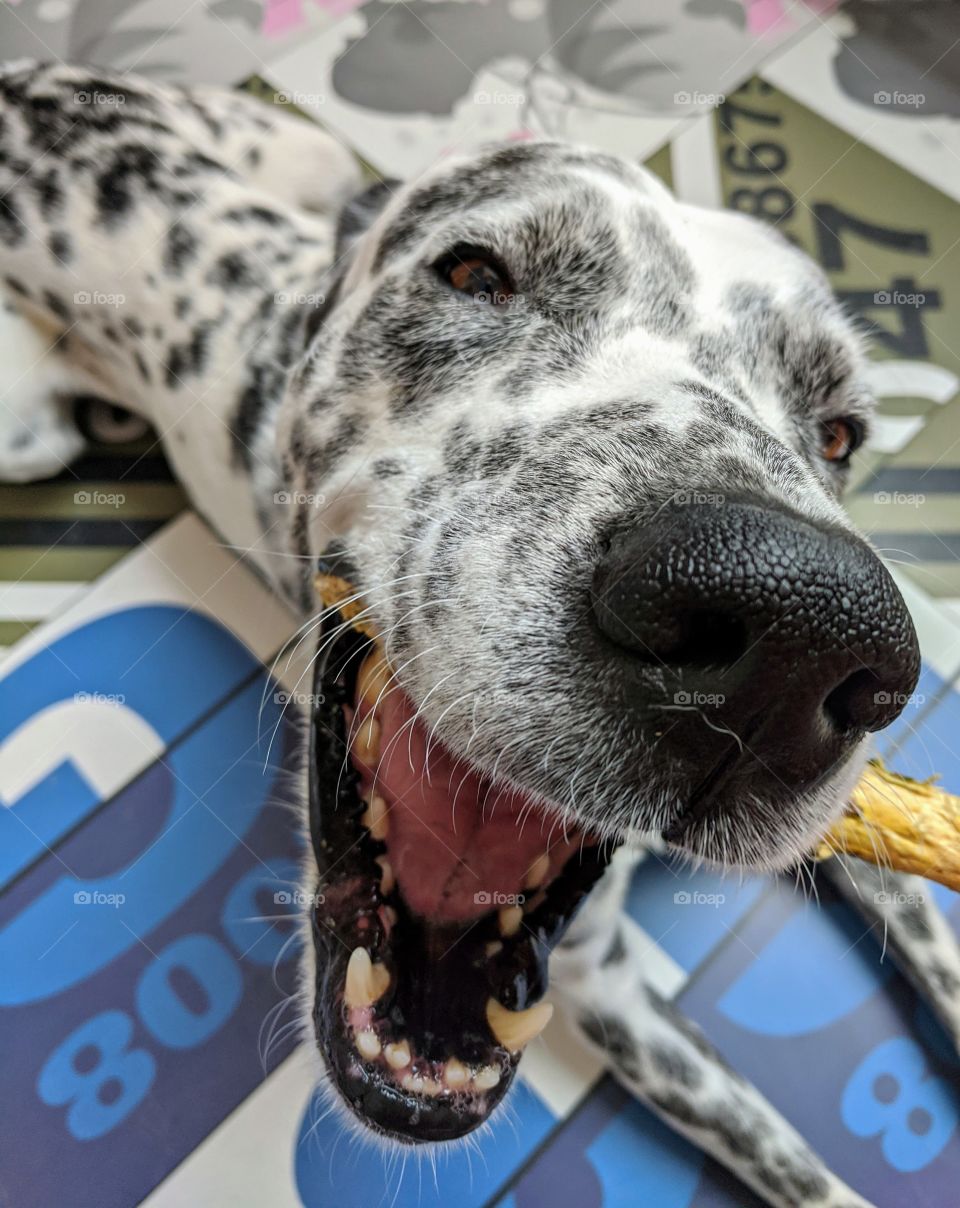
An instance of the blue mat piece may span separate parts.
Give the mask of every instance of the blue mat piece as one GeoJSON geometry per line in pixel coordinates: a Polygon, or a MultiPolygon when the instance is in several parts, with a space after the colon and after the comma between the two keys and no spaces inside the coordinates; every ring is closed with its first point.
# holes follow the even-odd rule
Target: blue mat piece
{"type": "MultiPolygon", "coordinates": [[[[189,676],[166,680],[166,700],[128,683],[125,696],[167,735],[181,734],[158,761],[110,801],[87,810],[53,851],[34,861],[0,895],[0,1067],[4,1072],[0,1128],[5,1139],[0,1198],[23,1208],[69,1203],[77,1208],[125,1208],[138,1202],[263,1080],[261,1026],[293,986],[295,907],[283,908],[296,876],[301,841],[291,812],[277,806],[280,767],[293,744],[263,670],[227,632],[204,622],[189,676]],[[185,731],[217,690],[221,704],[194,729],[185,731]],[[270,763],[265,769],[266,747],[280,724],[270,763]]],[[[131,615],[119,613],[69,635],[72,667],[121,641],[131,615]]],[[[35,707],[63,689],[55,659],[33,662],[35,707]]],[[[162,640],[144,662],[144,684],[164,683],[156,665],[173,656],[162,640]]],[[[290,1050],[281,1042],[268,1055],[268,1069],[290,1050]]]]}
{"type": "Polygon", "coordinates": [[[717,944],[729,935],[730,931],[759,898],[768,883],[761,877],[740,878],[702,870],[696,875],[649,858],[638,868],[632,883],[627,903],[628,912],[686,973],[692,972],[717,944]]]}

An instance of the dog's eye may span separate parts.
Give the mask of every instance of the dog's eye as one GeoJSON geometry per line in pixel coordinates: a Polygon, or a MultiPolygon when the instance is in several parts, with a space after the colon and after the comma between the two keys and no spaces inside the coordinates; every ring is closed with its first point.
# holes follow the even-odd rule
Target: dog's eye
{"type": "Polygon", "coordinates": [[[841,417],[821,424],[821,447],[824,458],[831,463],[842,465],[849,461],[852,454],[862,442],[864,431],[862,426],[856,419],[841,417]]]}
{"type": "Polygon", "coordinates": [[[506,271],[491,253],[479,249],[459,248],[443,255],[435,264],[435,270],[448,285],[459,293],[469,296],[479,304],[498,306],[509,302],[513,299],[514,290],[506,271]]]}

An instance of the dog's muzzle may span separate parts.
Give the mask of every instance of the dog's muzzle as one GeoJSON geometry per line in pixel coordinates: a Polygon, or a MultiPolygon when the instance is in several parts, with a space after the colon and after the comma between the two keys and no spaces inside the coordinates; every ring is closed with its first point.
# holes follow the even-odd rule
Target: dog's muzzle
{"type": "Polygon", "coordinates": [[[680,822],[685,825],[726,801],[789,800],[823,782],[866,733],[884,728],[900,714],[920,674],[916,634],[902,597],[887,570],[864,541],[843,529],[819,525],[773,504],[731,501],[662,508],[652,523],[621,526],[609,540],[592,582],[592,612],[602,636],[603,657],[616,660],[626,705],[644,725],[656,717],[661,756],[686,772],[690,807],[680,822]]]}

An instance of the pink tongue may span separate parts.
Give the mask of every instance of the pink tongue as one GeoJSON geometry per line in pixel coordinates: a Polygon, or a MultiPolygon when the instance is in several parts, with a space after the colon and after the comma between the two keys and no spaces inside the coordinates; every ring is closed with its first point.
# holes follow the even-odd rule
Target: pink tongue
{"type": "Polygon", "coordinates": [[[546,880],[555,876],[579,843],[578,837],[565,842],[560,827],[531,806],[528,798],[518,792],[492,789],[489,781],[470,771],[433,740],[427,768],[427,733],[419,723],[408,724],[414,715],[413,705],[402,692],[393,692],[384,698],[376,712],[381,724],[381,757],[375,790],[386,802],[389,812],[388,855],[402,895],[411,910],[433,920],[470,920],[496,909],[515,904],[541,855],[549,854],[550,866],[546,880]]]}

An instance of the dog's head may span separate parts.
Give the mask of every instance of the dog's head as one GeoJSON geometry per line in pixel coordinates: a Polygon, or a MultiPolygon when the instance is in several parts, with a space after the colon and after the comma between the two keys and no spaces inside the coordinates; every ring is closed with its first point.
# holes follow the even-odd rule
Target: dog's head
{"type": "Polygon", "coordinates": [[[321,1049],[341,1095],[370,1127],[409,1141],[457,1137],[484,1119],[505,1089],[524,1043],[544,1023],[545,953],[601,867],[608,844],[652,834],[692,857],[769,870],[795,862],[838,812],[862,766],[866,737],[895,718],[919,673],[916,637],[896,585],[838,506],[849,458],[869,422],[858,342],[816,266],[777,234],[747,217],[678,204],[648,173],[601,152],[531,142],[448,161],[411,187],[371,191],[345,216],[338,281],[286,400],[280,434],[290,495],[304,501],[294,520],[294,545],[313,562],[335,545],[350,578],[385,651],[364,663],[357,630],[330,631],[323,679],[327,701],[315,720],[313,827],[323,901],[314,912],[313,1016],[321,1049]]]}

